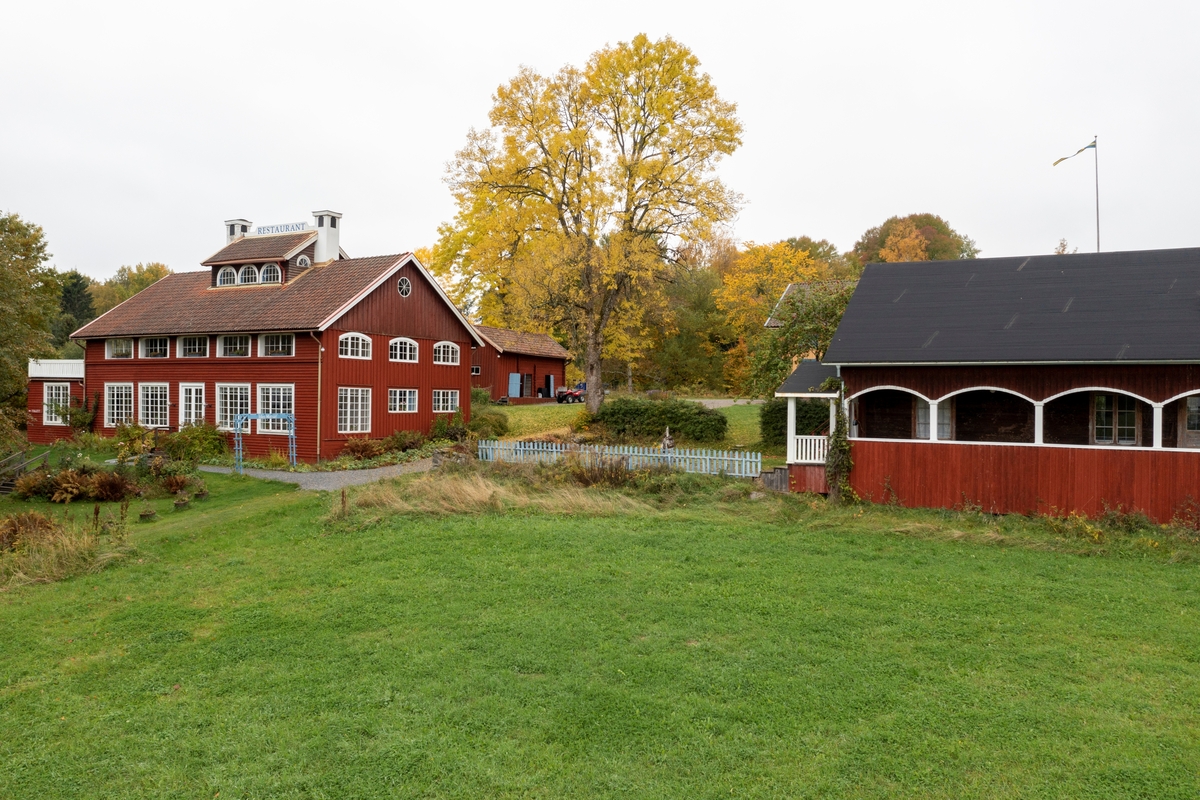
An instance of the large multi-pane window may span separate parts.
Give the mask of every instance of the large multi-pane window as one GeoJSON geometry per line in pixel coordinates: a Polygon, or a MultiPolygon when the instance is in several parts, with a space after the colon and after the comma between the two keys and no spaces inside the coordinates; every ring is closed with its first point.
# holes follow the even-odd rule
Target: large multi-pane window
{"type": "Polygon", "coordinates": [[[1131,445],[1137,444],[1138,425],[1137,402],[1135,398],[1124,395],[1104,394],[1096,394],[1093,399],[1094,413],[1094,440],[1096,444],[1108,444],[1131,445]]]}
{"type": "Polygon", "coordinates": [[[69,406],[70,396],[70,383],[44,383],[43,388],[43,424],[50,425],[65,425],[66,421],[63,415],[65,409],[69,406]]]}
{"type": "MultiPolygon", "coordinates": [[[[915,400],[917,413],[915,439],[930,439],[930,405],[920,398],[915,400]]],[[[952,438],[951,409],[951,400],[946,400],[939,404],[937,418],[938,428],[937,432],[938,440],[947,441],[952,438]]]]}
{"type": "MultiPolygon", "coordinates": [[[[250,389],[250,384],[216,384],[217,400],[217,427],[226,430],[233,430],[236,414],[251,414],[250,389]]],[[[250,426],[247,420],[242,427],[242,432],[249,432],[250,426]]]]}
{"type": "Polygon", "coordinates": [[[449,342],[439,342],[434,346],[433,353],[433,363],[437,364],[454,365],[459,364],[459,348],[456,344],[449,342]]]}
{"type": "Polygon", "coordinates": [[[414,340],[406,338],[397,338],[391,340],[389,344],[389,360],[400,362],[418,362],[418,345],[414,340]]]}
{"type": "Polygon", "coordinates": [[[180,384],[179,391],[179,423],[181,427],[204,422],[204,384],[180,384]]]}
{"type": "Polygon", "coordinates": [[[371,388],[349,387],[338,387],[338,433],[369,433],[371,429],[371,415],[370,411],[371,395],[371,388]]]}
{"type": "Polygon", "coordinates": [[[133,357],[133,339],[124,338],[122,339],[109,339],[106,343],[106,357],[110,359],[128,359],[133,357]]]}
{"type": "Polygon", "coordinates": [[[418,411],[418,391],[415,389],[389,389],[389,413],[412,413],[418,411]]]}
{"type": "Polygon", "coordinates": [[[167,358],[169,354],[169,339],[166,337],[149,337],[141,339],[141,358],[167,358]]]}
{"type": "MultiPolygon", "coordinates": [[[[258,414],[294,414],[294,387],[290,384],[258,384],[258,414]]],[[[258,419],[258,433],[288,433],[289,425],[287,419],[258,419]]]]}
{"type": "Polygon", "coordinates": [[[104,419],[106,427],[114,427],[120,424],[125,424],[133,421],[133,383],[113,383],[105,385],[105,396],[104,419]]]}
{"type": "Polygon", "coordinates": [[[250,335],[227,335],[220,337],[220,346],[219,355],[226,357],[250,357],[250,335]]]}
{"type": "Polygon", "coordinates": [[[433,398],[432,409],[434,413],[451,413],[457,410],[459,406],[459,390],[438,390],[434,389],[432,394],[433,398]]]}
{"type": "Polygon", "coordinates": [[[294,335],[290,333],[283,334],[261,334],[260,339],[261,355],[269,357],[276,356],[292,356],[294,352],[294,335]]]}
{"type": "Polygon", "coordinates": [[[169,423],[169,399],[168,384],[162,383],[141,383],[139,387],[139,424],[145,427],[167,427],[169,423]]]}
{"type": "Polygon", "coordinates": [[[371,359],[371,341],[369,337],[356,333],[347,333],[339,337],[339,356],[344,358],[365,359],[371,359]]]}
{"type": "Polygon", "coordinates": [[[178,339],[178,353],[180,358],[196,358],[208,356],[209,336],[185,336],[178,339]]]}

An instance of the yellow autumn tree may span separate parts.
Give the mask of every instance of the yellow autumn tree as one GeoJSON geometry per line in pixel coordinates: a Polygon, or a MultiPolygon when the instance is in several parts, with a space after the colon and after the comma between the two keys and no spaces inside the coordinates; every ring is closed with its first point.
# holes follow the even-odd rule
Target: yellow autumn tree
{"type": "Polygon", "coordinates": [[[883,246],[880,250],[880,257],[882,261],[890,263],[922,261],[929,260],[928,251],[928,241],[914,222],[909,219],[902,219],[895,226],[888,236],[883,246]]]}
{"type": "Polygon", "coordinates": [[[102,282],[93,282],[88,289],[92,297],[94,311],[97,316],[106,312],[172,272],[163,263],[151,262],[144,264],[140,263],[133,267],[125,266],[120,267],[114,276],[102,282]]]}
{"type": "MultiPolygon", "coordinates": [[[[709,76],[700,71],[698,59],[684,46],[668,37],[656,41],[642,35],[596,52],[583,69],[569,66],[548,77],[527,68],[496,91],[488,130],[472,130],[450,166],[448,178],[458,208],[453,222],[442,226],[430,267],[454,291],[454,296],[486,323],[521,329],[560,331],[583,357],[586,380],[593,389],[602,386],[601,365],[615,331],[636,332],[645,323],[681,249],[735,214],[739,199],[713,175],[717,162],[740,146],[741,126],[735,115],[736,107],[720,98],[709,76]]],[[[588,410],[597,411],[603,394],[593,390],[588,396],[588,410]]],[[[617,336],[613,343],[629,357],[629,343],[617,336]]]]}

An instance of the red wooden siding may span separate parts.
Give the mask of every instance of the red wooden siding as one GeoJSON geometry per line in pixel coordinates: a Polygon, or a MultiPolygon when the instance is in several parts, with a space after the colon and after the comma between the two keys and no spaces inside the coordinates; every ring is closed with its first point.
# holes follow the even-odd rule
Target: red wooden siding
{"type": "Polygon", "coordinates": [[[990,513],[1017,513],[1064,514],[1074,511],[1093,516],[1103,512],[1106,507],[1142,511],[1158,522],[1168,522],[1182,503],[1191,498],[1200,499],[1200,452],[1082,447],[1052,447],[856,440],[852,444],[854,464],[850,480],[855,491],[865,499],[876,502],[894,500],[907,507],[952,507],[977,506],[990,513]]]}
{"type": "Polygon", "coordinates": [[[508,396],[509,373],[533,374],[533,397],[509,397],[509,402],[515,404],[540,402],[536,391],[545,387],[546,375],[553,375],[555,391],[565,383],[565,360],[509,352],[499,354],[489,345],[485,344],[472,354],[472,364],[480,367],[480,375],[471,376],[471,385],[476,388],[489,388],[493,401],[508,396]]]}
{"type": "Polygon", "coordinates": [[[406,265],[333,323],[339,330],[393,336],[405,336],[417,339],[444,340],[467,344],[461,361],[470,364],[469,351],[474,342],[471,334],[418,269],[406,265]],[[396,287],[400,277],[407,277],[412,283],[412,292],[407,298],[401,297],[396,287]]]}
{"type": "Polygon", "coordinates": [[[813,493],[826,494],[828,490],[824,465],[808,465],[792,464],[788,466],[789,482],[789,491],[797,493],[813,493]]]}
{"type": "Polygon", "coordinates": [[[27,436],[29,442],[35,444],[51,444],[57,440],[71,438],[72,430],[68,425],[48,425],[43,422],[44,383],[69,383],[72,403],[84,397],[84,384],[77,379],[64,379],[38,378],[30,381],[28,386],[27,409],[28,413],[27,436]]]}

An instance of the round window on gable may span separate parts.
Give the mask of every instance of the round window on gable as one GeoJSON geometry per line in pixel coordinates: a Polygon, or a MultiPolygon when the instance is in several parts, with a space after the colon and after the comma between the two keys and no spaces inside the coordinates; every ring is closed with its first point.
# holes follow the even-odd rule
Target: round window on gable
{"type": "Polygon", "coordinates": [[[406,277],[402,277],[398,280],[397,289],[401,297],[409,297],[412,291],[412,285],[410,280],[406,277]]]}
{"type": "Polygon", "coordinates": [[[311,259],[306,255],[300,255],[296,260],[296,266],[300,268],[306,268],[311,266],[311,259]]]}

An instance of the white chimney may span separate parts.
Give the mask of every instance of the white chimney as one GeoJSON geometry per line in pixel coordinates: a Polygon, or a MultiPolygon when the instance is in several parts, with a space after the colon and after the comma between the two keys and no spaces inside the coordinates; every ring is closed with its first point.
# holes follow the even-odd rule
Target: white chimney
{"type": "Polygon", "coordinates": [[[226,243],[228,244],[241,237],[247,234],[252,223],[248,220],[242,219],[231,219],[225,221],[226,239],[226,243]]]}
{"type": "Polygon", "coordinates": [[[327,210],[313,211],[317,234],[317,239],[315,244],[314,263],[322,263],[338,259],[340,249],[339,245],[340,221],[342,214],[338,212],[327,210]]]}

